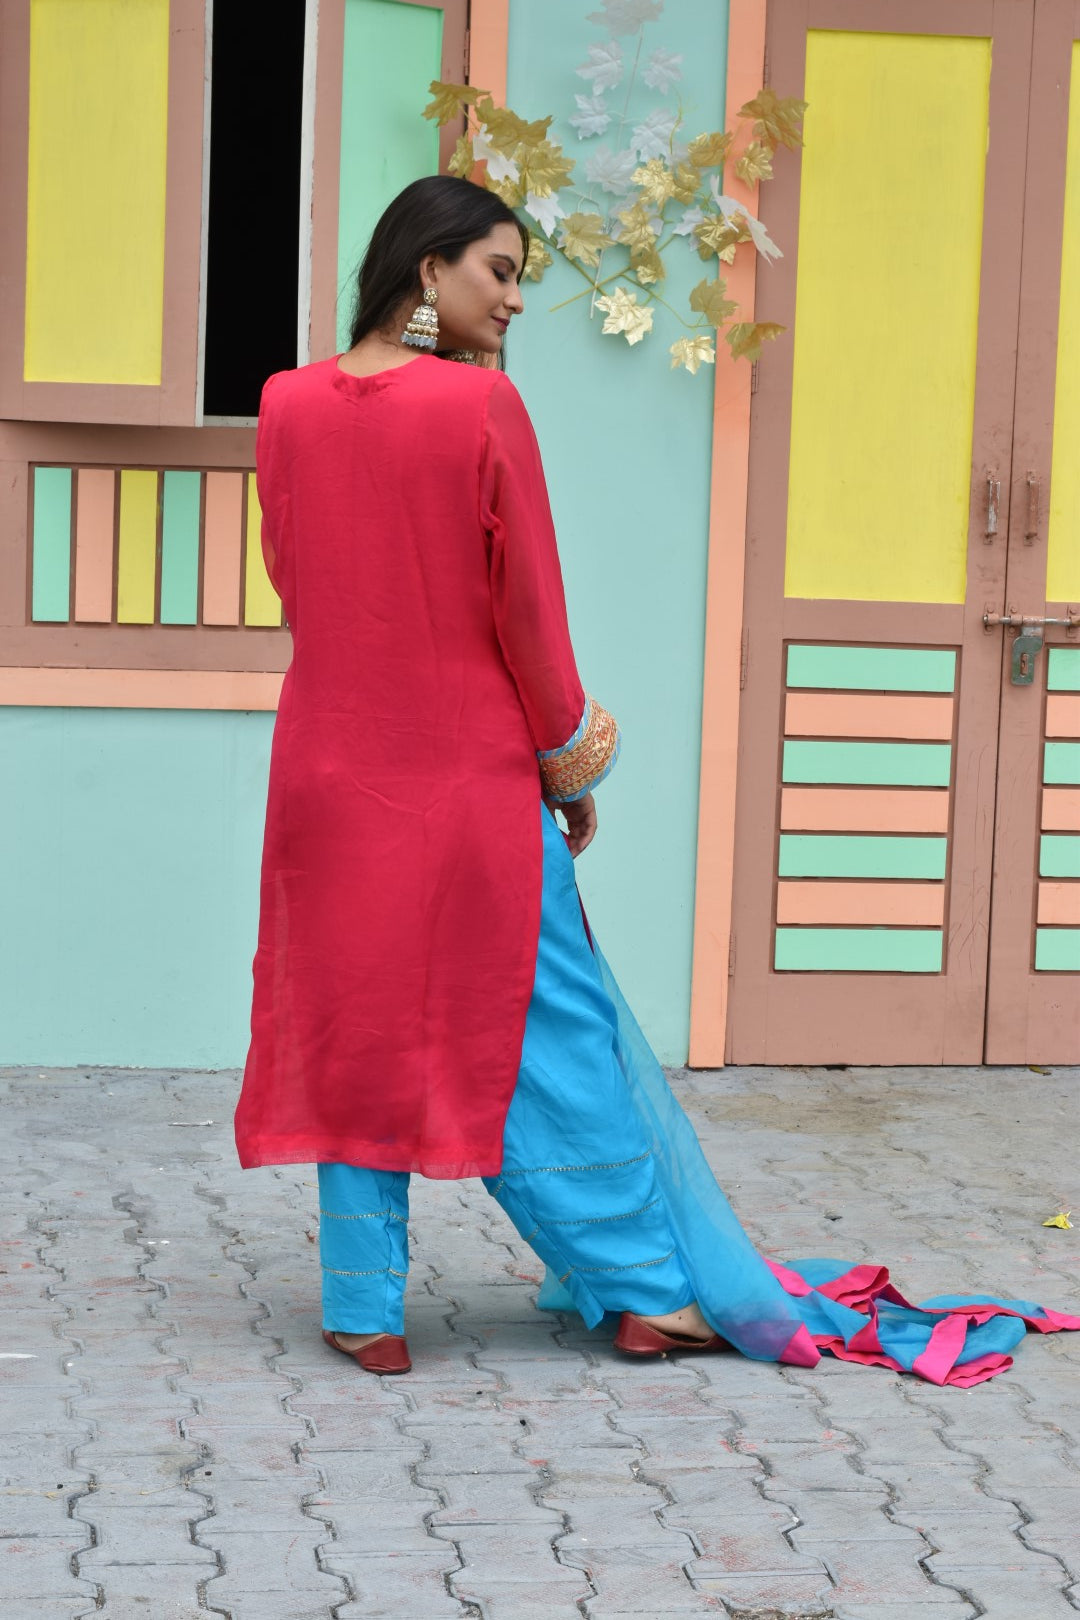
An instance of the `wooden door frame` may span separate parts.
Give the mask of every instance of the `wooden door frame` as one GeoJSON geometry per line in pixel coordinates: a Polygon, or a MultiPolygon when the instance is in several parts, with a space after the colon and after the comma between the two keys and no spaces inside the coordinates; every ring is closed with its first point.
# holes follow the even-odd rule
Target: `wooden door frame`
{"type": "MultiPolygon", "coordinates": [[[[718,826],[717,812],[727,806],[714,769],[725,748],[708,735],[718,717],[732,712],[738,678],[729,647],[743,593],[734,589],[739,574],[719,533],[714,532],[710,556],[706,697],[707,728],[703,777],[691,1062],[716,1063],[730,1045],[727,962],[734,885],[713,850],[723,841],[724,853],[734,848],[730,820],[718,826]]],[[[941,0],[906,0],[877,6],[871,19],[861,0],[771,0],[768,19],[771,31],[781,15],[769,78],[786,93],[799,93],[806,27],[825,26],[865,30],[996,35],[995,62],[1017,49],[1030,50],[1029,0],[982,0],[978,5],[946,6],[955,15],[943,26],[941,0]]],[[[802,635],[812,614],[817,634],[858,641],[873,640],[875,620],[885,622],[885,605],[840,602],[807,604],[783,600],[783,554],[768,560],[777,623],[767,643],[749,648],[754,684],[753,707],[779,714],[782,639],[802,635]]],[[[769,466],[751,445],[749,464],[750,496],[746,527],[746,557],[760,578],[745,582],[761,590],[761,560],[755,552],[756,505],[773,503],[782,516],[777,532],[783,533],[792,354],[791,342],[782,340],[762,360],[754,413],[780,408],[784,428],[773,432],[769,466]]],[[[791,323],[797,257],[798,179],[796,164],[780,164],[766,201],[766,215],[782,214],[786,258],[764,272],[757,288],[759,316],[791,323]]],[[[980,634],[985,577],[993,573],[982,545],[969,544],[967,605],[913,606],[918,626],[911,643],[960,644],[967,632],[969,666],[976,625],[980,634]]],[[[974,445],[985,440],[988,417],[1009,418],[1000,401],[1011,391],[1016,342],[1002,344],[999,327],[992,321],[980,325],[974,445]]],[[[776,781],[776,726],[757,736],[743,704],[737,790],[746,792],[749,772],[764,781],[771,761],[776,781]]],[[[1023,155],[988,168],[984,217],[1022,205],[1023,155]]],[[[974,974],[985,976],[986,929],[970,927],[974,895],[950,918],[949,949],[966,952],[974,974]]],[[[997,719],[981,713],[971,668],[960,687],[961,721],[976,751],[994,747],[997,719]]],[[[989,832],[972,820],[953,829],[953,868],[989,866],[989,832]]],[[[987,231],[983,233],[981,309],[1017,307],[1019,263],[1008,287],[997,286],[995,301],[986,296],[996,277],[987,231]]],[[[756,816],[740,816],[737,831],[740,851],[751,841],[767,842],[769,858],[775,853],[775,823],[763,825],[759,807],[756,816]]],[[[811,977],[807,1014],[818,1014],[823,986],[841,1002],[852,993],[848,975],[811,977]]],[[[1016,96],[1013,78],[991,77],[991,118],[1004,117],[1002,97],[1016,96]]],[[[982,475],[973,468],[969,532],[974,534],[985,496],[982,475]]],[[[887,979],[893,996],[904,989],[893,976],[861,975],[858,987],[874,997],[887,979]]],[[[930,1061],[973,1061],[969,1053],[943,1049],[930,1061]]],[[[761,1006],[761,1061],[765,1056],[765,1006],[761,1006]]],[[[759,920],[758,933],[771,938],[771,918],[759,920]]],[[[762,950],[761,940],[750,940],[750,950],[762,950]]]]}
{"type": "MultiPolygon", "coordinates": [[[[1038,0],[1032,70],[1032,84],[1046,89],[1031,99],[1024,227],[1024,267],[1021,291],[1008,575],[999,611],[1063,617],[1080,604],[1045,601],[1051,466],[1056,375],[1070,94],[1080,94],[1080,85],[1069,83],[1073,41],[1080,38],[1080,0],[1038,0]],[[1027,545],[1027,470],[1035,472],[1041,488],[1039,535],[1027,545]],[[1061,162],[1047,161],[1047,154],[1061,153],[1061,162]]],[[[1000,652],[1002,693],[994,861],[994,914],[991,946],[985,1061],[992,1063],[1069,1062],[1080,1056],[1080,1007],[1075,976],[1033,969],[1033,958],[1039,885],[1040,815],[1048,654],[1052,646],[1077,646],[1077,636],[1049,627],[1033,687],[1013,687],[1010,673],[1013,632],[998,628],[987,634],[1000,652]]]]}
{"type": "MultiPolygon", "coordinates": [[[[720,355],[715,369],[711,461],[698,830],[689,1048],[690,1066],[721,1067],[724,1061],[729,991],[729,959],[735,843],[736,790],[752,379],[750,363],[720,355]]],[[[754,97],[763,86],[767,0],[730,0],[724,126],[730,129],[741,106],[754,97]]],[[[749,253],[737,255],[726,278],[730,295],[739,305],[744,319],[753,319],[755,304],[755,260],[749,253]]],[[[757,213],[759,188],[745,186],[732,171],[725,179],[730,194],[757,213]]]]}

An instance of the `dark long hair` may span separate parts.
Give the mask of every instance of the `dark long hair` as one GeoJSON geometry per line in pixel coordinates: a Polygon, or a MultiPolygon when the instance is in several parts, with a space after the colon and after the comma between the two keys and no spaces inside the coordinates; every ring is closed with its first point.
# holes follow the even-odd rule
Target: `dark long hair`
{"type": "Polygon", "coordinates": [[[372,331],[387,325],[410,295],[419,296],[419,264],[426,255],[436,253],[449,263],[457,263],[469,244],[486,236],[496,224],[512,223],[521,235],[524,262],[528,254],[529,234],[515,214],[497,195],[470,181],[443,175],[420,178],[406,187],[387,207],[375,227],[359,271],[355,311],[349,340],[353,347],[372,331]]]}

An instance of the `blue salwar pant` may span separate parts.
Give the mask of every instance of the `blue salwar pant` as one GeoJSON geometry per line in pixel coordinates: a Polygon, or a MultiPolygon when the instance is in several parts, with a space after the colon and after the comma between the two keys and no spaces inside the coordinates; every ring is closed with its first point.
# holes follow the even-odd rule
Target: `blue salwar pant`
{"type": "MultiPolygon", "coordinates": [[[[526,1022],[520,1071],[505,1123],[503,1170],[483,1182],[520,1233],[563,1286],[589,1327],[607,1312],[665,1313],[689,1304],[695,1295],[678,1251],[645,1129],[633,1106],[616,1050],[617,1018],[585,932],[571,857],[553,816],[544,809],[542,911],[534,987],[526,1022]]],[[[334,1163],[318,1165],[324,1327],[346,1333],[404,1332],[409,1174],[334,1163]]]]}

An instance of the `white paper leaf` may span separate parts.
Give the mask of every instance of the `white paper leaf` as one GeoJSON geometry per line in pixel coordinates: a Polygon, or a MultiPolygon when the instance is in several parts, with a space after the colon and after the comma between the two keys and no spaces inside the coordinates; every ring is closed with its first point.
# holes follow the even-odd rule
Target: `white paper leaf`
{"type": "Polygon", "coordinates": [[[575,101],[579,110],[578,116],[569,118],[569,122],[577,131],[579,139],[585,139],[604,133],[611,122],[611,116],[607,111],[602,95],[589,96],[575,95],[575,101]]]}
{"type": "Polygon", "coordinates": [[[531,191],[526,194],[524,206],[525,212],[540,224],[545,233],[550,236],[554,232],[556,220],[566,217],[565,211],[559,204],[557,196],[539,197],[531,191]]]}
{"type": "Polygon", "coordinates": [[[643,161],[656,157],[669,160],[671,156],[672,135],[679,117],[675,112],[665,108],[657,108],[640,123],[634,127],[631,143],[634,150],[643,161]]]}
{"type": "Polygon", "coordinates": [[[605,191],[622,196],[628,195],[632,189],[632,174],[638,163],[631,151],[613,152],[608,147],[601,147],[596,149],[586,161],[586,176],[592,183],[600,185],[605,191]]]}
{"type": "Polygon", "coordinates": [[[642,78],[646,84],[664,94],[682,78],[681,66],[684,56],[662,49],[657,49],[652,52],[642,73],[642,78]]]}
{"type": "Polygon", "coordinates": [[[711,178],[710,187],[715,202],[719,210],[729,219],[733,218],[737,215],[744,217],[755,248],[767,261],[776,258],[783,257],[782,251],[771,239],[762,223],[751,212],[746,205],[721,193],[716,175],[711,178]]]}
{"type": "MultiPolygon", "coordinates": [[[[673,234],[681,236],[691,236],[696,226],[704,221],[705,215],[700,207],[694,206],[686,209],[683,214],[680,223],[673,227],[673,234]]],[[[692,242],[690,246],[696,246],[692,242]]]]}
{"type": "Polygon", "coordinates": [[[603,11],[588,14],[587,20],[608,29],[612,35],[627,35],[638,31],[645,23],[656,20],[663,12],[663,0],[602,0],[603,11]]]}
{"type": "Polygon", "coordinates": [[[577,69],[578,76],[591,81],[594,94],[614,87],[620,83],[623,77],[624,63],[621,49],[613,40],[604,44],[589,47],[586,63],[577,69]]]}
{"type": "Polygon", "coordinates": [[[492,146],[484,125],[473,138],[473,152],[476,159],[486,161],[490,178],[496,182],[508,179],[516,183],[520,177],[520,170],[516,161],[502,153],[492,146]]]}

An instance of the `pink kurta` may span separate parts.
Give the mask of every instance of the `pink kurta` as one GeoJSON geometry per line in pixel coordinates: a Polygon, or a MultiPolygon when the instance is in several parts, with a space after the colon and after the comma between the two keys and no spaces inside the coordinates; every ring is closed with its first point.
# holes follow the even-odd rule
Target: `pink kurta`
{"type": "Polygon", "coordinates": [[[541,834],[537,751],[561,747],[577,728],[586,702],[571,648],[554,534],[537,442],[518,392],[504,374],[424,356],[374,377],[355,379],[329,360],[273,377],[264,390],[256,454],[266,556],[295,641],[273,737],[250,1048],[235,1124],[242,1164],[335,1161],[449,1177],[497,1173],[535,969],[541,886],[541,834]]]}

